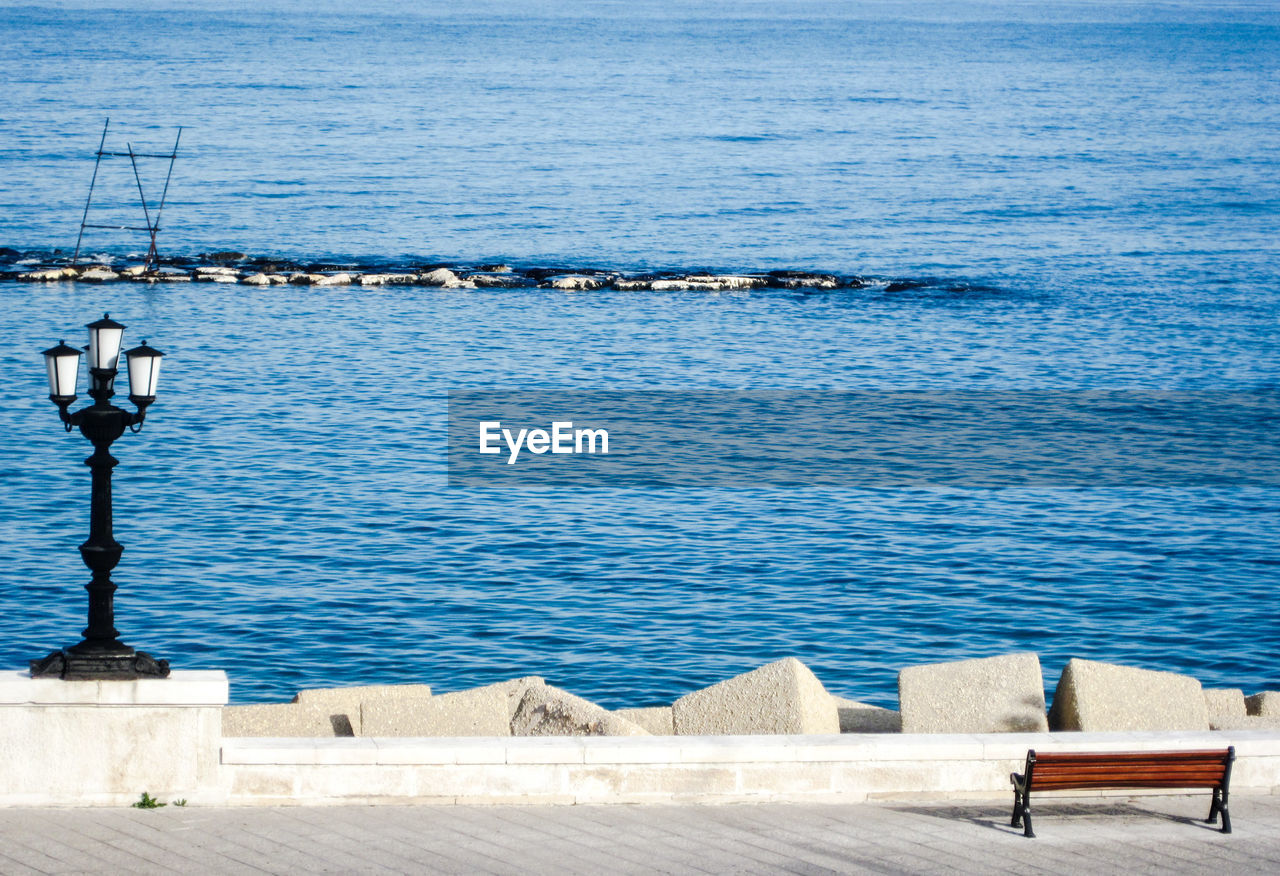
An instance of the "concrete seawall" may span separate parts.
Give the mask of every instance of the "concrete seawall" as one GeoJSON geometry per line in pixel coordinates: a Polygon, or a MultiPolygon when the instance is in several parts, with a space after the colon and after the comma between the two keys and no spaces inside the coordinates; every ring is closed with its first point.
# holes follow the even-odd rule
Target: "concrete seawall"
{"type": "Polygon", "coordinates": [[[220,748],[227,803],[239,805],[378,803],[537,804],[795,802],[853,802],[914,797],[1003,800],[1010,797],[1009,773],[1022,770],[1027,751],[1129,751],[1237,747],[1231,787],[1234,793],[1280,794],[1280,731],[1245,731],[1237,733],[1043,733],[1035,734],[664,737],[643,738],[345,739],[225,739],[220,748]]]}
{"type": "Polygon", "coordinates": [[[1009,796],[1008,773],[1021,768],[1027,750],[1150,750],[1237,747],[1231,791],[1243,794],[1280,794],[1280,730],[1116,733],[884,734],[646,737],[438,738],[222,738],[220,712],[227,701],[227,679],[222,672],[175,672],[170,679],[129,682],[66,682],[31,678],[23,671],[0,673],[0,806],[125,806],[145,791],[165,802],[184,798],[191,805],[328,805],[344,803],[484,803],[847,802],[916,796],[1003,800],[1009,796]]]}

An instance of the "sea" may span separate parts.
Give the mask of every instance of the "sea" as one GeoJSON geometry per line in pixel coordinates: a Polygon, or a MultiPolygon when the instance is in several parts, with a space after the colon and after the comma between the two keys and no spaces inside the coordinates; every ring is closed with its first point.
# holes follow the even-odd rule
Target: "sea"
{"type": "MultiPolygon", "coordinates": [[[[448,400],[460,393],[669,393],[686,404],[709,393],[918,393],[932,401],[983,392],[1032,399],[1096,392],[1273,398],[1280,390],[1280,8],[1273,2],[879,2],[675,0],[116,2],[0,3],[0,242],[11,277],[0,282],[0,363],[7,414],[0,435],[0,666],[14,669],[80,638],[88,576],[76,549],[89,528],[88,442],[60,427],[39,354],[107,312],[167,355],[146,425],[113,445],[115,536],[126,548],[114,575],[120,638],[182,669],[225,669],[233,702],[286,702],[302,687],[420,682],[444,692],[531,673],[609,707],[654,705],[785,656],[800,658],[833,692],[893,708],[902,667],[1027,651],[1039,654],[1048,692],[1073,656],[1192,675],[1210,687],[1280,690],[1280,487],[1232,470],[1217,481],[1046,477],[1023,482],[866,484],[853,469],[802,484],[760,476],[660,484],[480,483],[449,477],[448,400]],[[836,288],[634,289],[342,287],[14,282],[21,264],[70,256],[82,223],[141,226],[140,188],[166,258],[228,252],[321,265],[508,267],[554,273],[831,273],[836,288]],[[83,212],[99,146],[145,157],[102,160],[90,214],[83,212]]],[[[147,248],[146,232],[85,228],[81,258],[135,262],[147,248]]]]}

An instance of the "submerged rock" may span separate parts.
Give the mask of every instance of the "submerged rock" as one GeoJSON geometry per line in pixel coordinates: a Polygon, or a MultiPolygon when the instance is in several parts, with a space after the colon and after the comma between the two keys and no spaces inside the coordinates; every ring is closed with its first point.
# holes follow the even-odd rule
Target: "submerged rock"
{"type": "Polygon", "coordinates": [[[313,285],[322,286],[345,286],[353,284],[353,276],[347,273],[339,273],[331,275],[323,276],[313,285]]]}
{"type": "Polygon", "coordinates": [[[194,270],[195,279],[200,280],[208,281],[218,277],[230,277],[233,281],[239,277],[239,271],[233,268],[218,266],[200,266],[194,270]]]}
{"type": "Polygon", "coordinates": [[[73,268],[52,268],[19,274],[17,278],[19,282],[47,282],[67,280],[75,278],[79,272],[73,268]]]}
{"type": "Polygon", "coordinates": [[[654,291],[722,291],[748,289],[766,286],[766,279],[757,277],[730,275],[690,275],[685,277],[668,278],[650,281],[647,287],[654,291]]]}
{"type": "Polygon", "coordinates": [[[614,288],[623,291],[646,291],[652,289],[653,279],[640,279],[618,278],[613,283],[614,288]]]}
{"type": "Polygon", "coordinates": [[[283,285],[288,283],[288,278],[282,275],[276,274],[255,273],[242,279],[240,282],[247,285],[258,286],[283,285]]]}
{"type": "Polygon", "coordinates": [[[358,282],[363,286],[408,285],[416,282],[417,278],[415,274],[374,273],[361,275],[358,282]]]}
{"type": "Polygon", "coordinates": [[[532,282],[522,277],[508,273],[497,274],[487,273],[474,273],[466,276],[465,281],[473,283],[477,288],[511,288],[532,285],[532,282]]]}
{"type": "Polygon", "coordinates": [[[424,285],[448,288],[475,288],[475,284],[460,279],[452,270],[445,268],[438,268],[418,275],[417,282],[424,285]]]}
{"type": "Polygon", "coordinates": [[[602,280],[592,277],[577,275],[555,278],[549,283],[550,287],[561,290],[584,291],[593,291],[603,288],[605,284],[602,280]]]}
{"type": "Polygon", "coordinates": [[[191,275],[184,272],[178,272],[163,271],[159,272],[150,272],[139,275],[133,278],[135,281],[154,284],[156,283],[191,282],[192,278],[191,275]]]}
{"type": "Polygon", "coordinates": [[[770,272],[770,284],[780,288],[795,289],[807,288],[818,289],[834,289],[840,287],[840,282],[838,278],[832,275],[789,271],[770,272]]]}
{"type": "Polygon", "coordinates": [[[696,275],[686,278],[690,282],[725,290],[761,288],[765,286],[768,282],[762,277],[735,275],[696,275]]]}
{"type": "Polygon", "coordinates": [[[84,271],[80,274],[78,279],[82,281],[99,283],[117,281],[121,275],[107,268],[95,266],[84,271]]]}

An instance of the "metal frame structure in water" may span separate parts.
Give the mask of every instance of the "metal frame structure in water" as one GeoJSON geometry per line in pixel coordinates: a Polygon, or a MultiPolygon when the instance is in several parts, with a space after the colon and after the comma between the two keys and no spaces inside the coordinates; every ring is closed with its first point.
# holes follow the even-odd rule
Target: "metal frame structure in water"
{"type": "Polygon", "coordinates": [[[105,120],[99,146],[96,152],[95,166],[88,193],[75,249],[71,262],[72,267],[77,264],[85,228],[120,230],[145,231],[149,234],[149,247],[143,269],[153,269],[158,262],[157,237],[160,227],[160,218],[165,205],[173,168],[183,128],[178,126],[173,149],[168,153],[135,153],[130,142],[125,152],[108,151],[104,149],[110,118],[105,120]],[[130,159],[144,216],[145,226],[94,224],[87,221],[101,161],[105,157],[126,157],[130,159]],[[169,159],[169,165],[161,197],[157,206],[153,222],[143,189],[137,163],[137,158],[169,159]]]}

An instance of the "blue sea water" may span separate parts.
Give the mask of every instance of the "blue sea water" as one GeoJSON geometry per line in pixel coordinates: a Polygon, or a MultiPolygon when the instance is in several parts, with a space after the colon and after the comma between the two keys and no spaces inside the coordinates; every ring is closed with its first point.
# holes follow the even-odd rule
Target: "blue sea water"
{"type": "MultiPolygon", "coordinates": [[[[1280,688],[1280,632],[1275,624],[1280,496],[1274,488],[1033,488],[984,490],[731,487],[686,490],[462,489],[445,481],[445,400],[448,390],[1071,390],[1252,391],[1280,387],[1280,18],[1273,3],[617,3],[361,4],[333,2],[0,5],[0,67],[7,90],[0,126],[0,244],[22,250],[73,247],[103,118],[116,145],[163,152],[185,126],[159,244],[168,254],[226,250],[328,261],[355,259],[672,270],[822,270],[873,278],[864,288],[827,291],[677,292],[0,284],[0,366],[9,380],[7,428],[0,437],[0,664],[15,666],[79,638],[87,576],[75,548],[87,531],[87,442],[63,433],[47,400],[40,351],[107,311],[167,353],[158,400],[142,433],[117,442],[118,623],[125,640],[185,668],[226,668],[236,702],[287,698],[304,685],[423,681],[445,690],[532,672],[608,705],[651,705],[786,654],[805,660],[832,690],[892,706],[899,667],[1027,649],[1040,653],[1049,687],[1072,655],[1189,673],[1216,687],[1280,688]]],[[[133,178],[122,163],[104,163],[94,209],[130,218],[133,178]]],[[[143,248],[128,234],[87,231],[87,252],[123,254],[143,248]]],[[[158,192],[165,168],[143,164],[146,189],[158,192]]]]}

